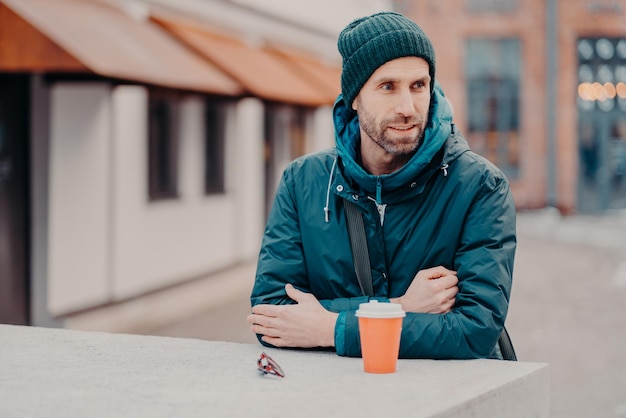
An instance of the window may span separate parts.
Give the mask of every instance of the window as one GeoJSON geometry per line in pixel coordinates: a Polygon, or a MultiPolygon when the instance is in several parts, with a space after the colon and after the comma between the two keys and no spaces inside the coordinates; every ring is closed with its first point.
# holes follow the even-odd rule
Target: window
{"type": "Polygon", "coordinates": [[[157,200],[178,198],[178,98],[175,93],[156,91],[150,91],[149,96],[148,123],[148,192],[150,200],[157,200]]]}
{"type": "Polygon", "coordinates": [[[470,39],[466,41],[466,49],[465,71],[467,83],[469,138],[470,144],[475,151],[485,156],[504,171],[508,177],[517,177],[519,169],[519,151],[518,146],[519,128],[520,84],[521,62],[520,43],[518,39],[505,38],[503,39],[470,39]]]}
{"type": "Polygon", "coordinates": [[[306,149],[305,145],[306,127],[307,118],[310,111],[306,108],[286,105],[268,104],[265,109],[265,162],[266,182],[265,186],[266,196],[266,216],[268,213],[284,168],[294,159],[304,154],[306,149]]]}
{"type": "Polygon", "coordinates": [[[578,76],[578,108],[583,111],[600,111],[610,113],[614,111],[622,112],[626,111],[626,38],[583,38],[578,41],[578,55],[579,59],[578,76]]]}
{"type": "Polygon", "coordinates": [[[626,38],[590,37],[579,38],[576,47],[578,55],[577,75],[578,137],[580,161],[579,196],[578,208],[582,212],[592,212],[604,210],[626,208],[626,38]]]}
{"type": "Polygon", "coordinates": [[[210,194],[224,193],[225,189],[224,173],[225,169],[224,161],[225,157],[224,147],[225,141],[227,113],[227,102],[221,100],[207,99],[206,104],[206,126],[205,149],[205,166],[204,175],[205,193],[210,194]]]}

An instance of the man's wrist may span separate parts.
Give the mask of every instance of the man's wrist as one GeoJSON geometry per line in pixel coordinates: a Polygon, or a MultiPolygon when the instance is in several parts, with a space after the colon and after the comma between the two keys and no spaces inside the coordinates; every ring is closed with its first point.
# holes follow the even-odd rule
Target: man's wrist
{"type": "Polygon", "coordinates": [[[328,324],[326,335],[323,342],[322,346],[327,347],[335,347],[335,330],[337,319],[340,314],[333,312],[329,312],[329,317],[328,321],[329,325],[328,324]]]}

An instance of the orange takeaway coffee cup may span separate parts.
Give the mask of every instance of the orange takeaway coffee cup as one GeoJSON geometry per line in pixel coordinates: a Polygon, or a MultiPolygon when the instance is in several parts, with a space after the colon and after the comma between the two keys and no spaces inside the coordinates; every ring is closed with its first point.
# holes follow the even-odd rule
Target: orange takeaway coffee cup
{"type": "Polygon", "coordinates": [[[401,305],[396,303],[380,302],[373,300],[367,303],[360,304],[356,314],[358,318],[363,363],[365,372],[374,373],[395,373],[398,358],[403,318],[406,316],[401,305]]]}

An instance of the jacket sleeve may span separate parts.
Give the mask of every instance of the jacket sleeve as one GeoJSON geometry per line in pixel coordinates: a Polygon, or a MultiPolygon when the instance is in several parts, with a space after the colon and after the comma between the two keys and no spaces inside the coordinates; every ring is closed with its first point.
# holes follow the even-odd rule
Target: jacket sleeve
{"type": "MultiPolygon", "coordinates": [[[[506,318],[511,288],[516,241],[515,220],[515,206],[506,179],[502,177],[489,178],[472,203],[464,223],[461,239],[455,254],[454,267],[459,278],[458,289],[455,306],[448,314],[407,313],[403,323],[400,357],[405,358],[456,359],[487,358],[493,356],[495,347],[506,318]]],[[[340,355],[360,356],[360,348],[357,320],[353,311],[345,312],[345,341],[340,345],[343,349],[340,355]]]]}
{"type": "Polygon", "coordinates": [[[259,304],[288,304],[294,302],[286,296],[284,287],[288,282],[302,290],[308,289],[302,246],[302,241],[298,221],[297,209],[294,203],[292,192],[288,186],[291,176],[288,168],[283,174],[275,195],[274,201],[268,218],[258,259],[255,282],[251,294],[251,302],[252,306],[259,304]]]}
{"type": "MultiPolygon", "coordinates": [[[[298,211],[293,194],[293,176],[291,171],[288,167],[283,174],[269,215],[262,243],[257,265],[256,277],[251,294],[251,305],[266,304],[291,304],[295,302],[286,295],[285,284],[290,283],[300,290],[306,292],[311,292],[302,245],[298,211]]],[[[326,309],[333,312],[355,311],[360,303],[367,302],[369,298],[362,297],[327,299],[320,300],[321,305],[326,309]]]]}

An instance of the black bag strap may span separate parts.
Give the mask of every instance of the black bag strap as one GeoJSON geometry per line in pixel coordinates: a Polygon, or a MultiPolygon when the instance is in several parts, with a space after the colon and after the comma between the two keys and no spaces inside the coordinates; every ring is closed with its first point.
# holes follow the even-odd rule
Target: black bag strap
{"type": "MultiPolygon", "coordinates": [[[[362,216],[357,206],[353,203],[346,199],[343,199],[345,209],[352,252],[353,261],[357,278],[363,295],[373,296],[373,288],[369,255],[363,220],[362,216]]],[[[513,361],[517,361],[517,357],[509,335],[505,327],[504,327],[498,340],[499,347],[504,360],[513,361]]]]}
{"type": "Polygon", "coordinates": [[[517,361],[517,357],[511,340],[509,334],[504,326],[501,334],[500,334],[498,342],[500,350],[504,360],[513,361],[517,361]]]}
{"type": "Polygon", "coordinates": [[[369,296],[373,296],[373,288],[369,254],[363,220],[362,216],[357,206],[353,203],[346,199],[343,199],[345,209],[352,252],[353,261],[356,274],[362,294],[369,296]]]}

